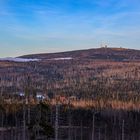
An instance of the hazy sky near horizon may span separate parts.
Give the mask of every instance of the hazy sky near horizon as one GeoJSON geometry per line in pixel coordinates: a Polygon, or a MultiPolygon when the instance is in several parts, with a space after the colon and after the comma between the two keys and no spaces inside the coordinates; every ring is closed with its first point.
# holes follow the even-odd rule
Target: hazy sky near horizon
{"type": "Polygon", "coordinates": [[[111,47],[123,47],[136,49],[140,49],[140,0],[75,0],[0,0],[0,57],[12,56],[16,56],[33,53],[54,52],[72,50],[99,47],[101,43],[107,43],[111,47]]]}

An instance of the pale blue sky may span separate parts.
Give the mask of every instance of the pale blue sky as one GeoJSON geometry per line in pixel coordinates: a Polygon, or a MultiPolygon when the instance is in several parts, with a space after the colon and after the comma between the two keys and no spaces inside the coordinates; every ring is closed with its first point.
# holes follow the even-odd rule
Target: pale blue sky
{"type": "Polygon", "coordinates": [[[100,47],[100,43],[107,43],[111,47],[124,47],[129,48],[140,49],[140,0],[75,0],[0,0],[0,57],[11,56],[17,56],[25,54],[36,53],[54,52],[71,50],[91,48],[95,48],[100,47]]]}

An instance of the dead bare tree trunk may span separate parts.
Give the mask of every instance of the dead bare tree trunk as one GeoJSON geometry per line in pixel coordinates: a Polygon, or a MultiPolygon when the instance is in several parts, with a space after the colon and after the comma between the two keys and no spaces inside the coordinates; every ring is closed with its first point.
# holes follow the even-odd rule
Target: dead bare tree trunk
{"type": "Polygon", "coordinates": [[[94,132],[95,130],[94,129],[95,125],[94,127],[95,123],[95,114],[93,112],[93,116],[92,125],[92,140],[94,140],[94,132]]]}
{"type": "Polygon", "coordinates": [[[81,133],[81,140],[83,140],[83,123],[81,119],[81,126],[80,127],[81,131],[80,129],[81,133]]]}
{"type": "Polygon", "coordinates": [[[74,135],[75,133],[74,138],[76,140],[77,138],[77,129],[75,127],[74,133],[75,131],[74,135]]]}
{"type": "Polygon", "coordinates": [[[58,114],[59,116],[58,112],[59,114],[58,110],[59,106],[57,102],[56,105],[56,110],[55,123],[55,140],[58,140],[58,129],[59,127],[58,124],[59,126],[58,121],[58,114]]]}
{"type": "Polygon", "coordinates": [[[30,111],[31,113],[30,108],[30,104],[28,100],[28,126],[30,123],[30,111]]]}
{"type": "MultiPolygon", "coordinates": [[[[1,125],[2,129],[4,126],[4,115],[2,111],[1,112],[1,125]]],[[[3,131],[1,131],[1,135],[0,136],[1,140],[4,140],[4,136],[3,131]]]]}
{"type": "Polygon", "coordinates": [[[124,121],[123,119],[122,126],[122,140],[124,140],[124,121]]]}
{"type": "Polygon", "coordinates": [[[101,128],[99,128],[98,136],[99,140],[101,140],[101,128]]]}
{"type": "Polygon", "coordinates": [[[26,116],[25,103],[23,103],[23,140],[26,140],[26,116]]]}
{"type": "Polygon", "coordinates": [[[105,128],[104,140],[107,140],[107,135],[106,137],[107,133],[107,125],[105,125],[105,126],[104,130],[105,128]]]}
{"type": "Polygon", "coordinates": [[[69,125],[68,136],[68,140],[71,140],[71,114],[70,107],[69,105],[69,110],[68,117],[69,125]]]}

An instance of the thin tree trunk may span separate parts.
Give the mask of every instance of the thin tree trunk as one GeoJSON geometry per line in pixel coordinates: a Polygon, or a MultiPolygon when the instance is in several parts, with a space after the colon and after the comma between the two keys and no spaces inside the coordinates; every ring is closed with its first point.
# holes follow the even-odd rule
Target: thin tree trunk
{"type": "Polygon", "coordinates": [[[99,130],[98,134],[99,140],[101,140],[101,128],[99,128],[99,130]]]}
{"type": "Polygon", "coordinates": [[[71,116],[70,107],[69,109],[69,117],[68,115],[69,120],[67,121],[69,121],[69,125],[68,136],[68,140],[71,140],[71,116]]]}
{"type": "Polygon", "coordinates": [[[107,125],[105,125],[105,131],[104,140],[107,140],[107,125]]]}
{"type": "Polygon", "coordinates": [[[30,112],[30,105],[28,100],[28,126],[30,123],[30,114],[31,110],[30,112]]]}
{"type": "MultiPolygon", "coordinates": [[[[2,112],[1,116],[2,114],[1,119],[1,126],[3,129],[4,125],[4,116],[2,111],[1,114],[2,112]]],[[[1,140],[4,140],[4,135],[2,130],[1,133],[1,140]]]]}
{"type": "Polygon", "coordinates": [[[75,127],[75,140],[77,139],[77,129],[75,127]]]}
{"type": "Polygon", "coordinates": [[[55,140],[58,140],[58,114],[59,116],[58,111],[58,104],[56,104],[56,111],[55,124],[55,140]]]}
{"type": "Polygon", "coordinates": [[[81,119],[81,127],[80,125],[81,133],[81,140],[83,140],[83,123],[81,119]]]}
{"type": "Polygon", "coordinates": [[[94,127],[95,123],[95,114],[93,112],[93,116],[92,125],[92,140],[94,140],[94,132],[95,130],[94,129],[95,125],[94,127]]]}
{"type": "Polygon", "coordinates": [[[122,126],[122,140],[124,140],[124,121],[123,119],[122,126]]]}
{"type": "Polygon", "coordinates": [[[26,140],[26,117],[25,104],[23,106],[23,140],[26,140]]]}

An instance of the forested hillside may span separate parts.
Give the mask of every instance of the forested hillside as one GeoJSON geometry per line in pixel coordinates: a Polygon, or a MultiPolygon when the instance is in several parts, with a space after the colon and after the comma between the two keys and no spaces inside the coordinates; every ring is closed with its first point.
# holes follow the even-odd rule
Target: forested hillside
{"type": "Polygon", "coordinates": [[[32,139],[45,140],[59,140],[57,139],[66,140],[114,140],[136,140],[140,138],[140,125],[139,121],[140,115],[139,111],[140,107],[140,51],[120,48],[101,48],[95,49],[49,54],[39,54],[17,57],[19,58],[10,58],[0,59],[0,139],[13,140],[13,139],[22,140],[32,139]]]}
{"type": "MultiPolygon", "coordinates": [[[[116,106],[118,109],[118,106],[122,107],[122,101],[123,103],[127,102],[124,108],[136,108],[140,105],[132,103],[138,102],[140,99],[139,93],[140,91],[139,83],[140,85],[140,51],[120,48],[98,48],[100,49],[95,49],[75,51],[69,52],[49,54],[38,54],[19,57],[25,59],[35,59],[39,61],[35,61],[19,62],[7,60],[0,61],[0,84],[1,94],[4,96],[11,95],[16,93],[25,92],[25,87],[30,85],[30,92],[40,93],[46,96],[55,97],[56,95],[60,95],[66,97],[73,96],[77,99],[90,100],[100,101],[103,102],[101,106],[110,106],[114,108],[116,106]]],[[[90,101],[89,104],[91,106],[93,105],[90,101]]]]}

